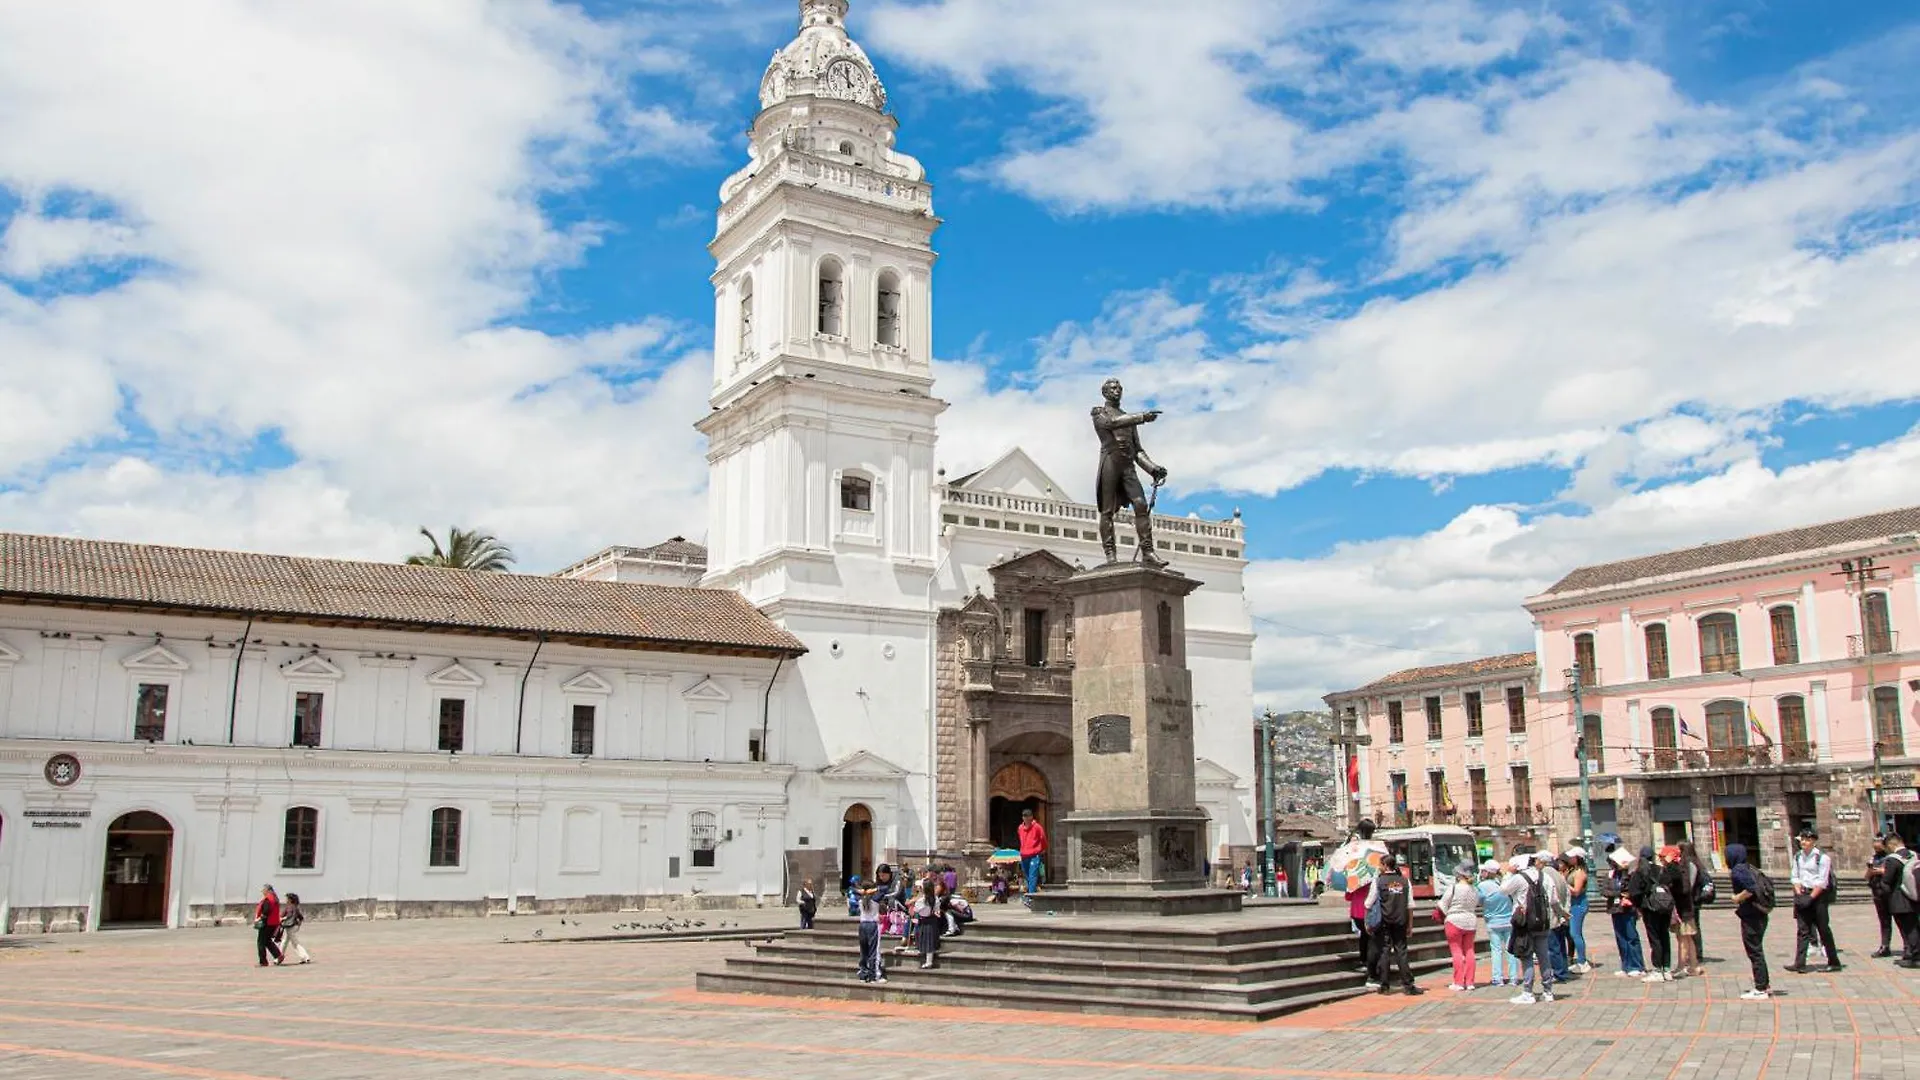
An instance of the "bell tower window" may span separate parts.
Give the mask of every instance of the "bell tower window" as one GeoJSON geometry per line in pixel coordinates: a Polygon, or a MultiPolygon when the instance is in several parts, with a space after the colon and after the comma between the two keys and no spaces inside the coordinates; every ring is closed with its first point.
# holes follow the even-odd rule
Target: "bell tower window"
{"type": "Polygon", "coordinates": [[[840,484],[840,502],[842,509],[868,512],[872,511],[872,481],[864,477],[849,475],[842,477],[840,484]]]}
{"type": "Polygon", "coordinates": [[[822,335],[840,336],[844,334],[844,270],[837,260],[829,258],[820,264],[818,283],[818,309],[816,331],[822,335]]]}
{"type": "Polygon", "coordinates": [[[849,140],[843,140],[838,145],[838,152],[842,155],[850,157],[854,155],[854,144],[849,140]]]}
{"type": "Polygon", "coordinates": [[[877,315],[876,340],[879,345],[897,348],[901,347],[903,338],[902,325],[900,279],[894,271],[885,271],[878,278],[876,311],[877,315]]]}
{"type": "Polygon", "coordinates": [[[754,288],[753,279],[750,275],[743,278],[739,286],[739,355],[743,358],[752,356],[756,353],[754,337],[754,288]]]}

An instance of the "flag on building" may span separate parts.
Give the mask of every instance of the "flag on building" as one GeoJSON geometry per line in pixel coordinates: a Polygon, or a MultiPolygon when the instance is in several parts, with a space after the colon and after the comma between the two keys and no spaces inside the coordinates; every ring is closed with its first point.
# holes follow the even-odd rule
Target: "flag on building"
{"type": "Polygon", "coordinates": [[[1686,737],[1698,739],[1700,737],[1689,729],[1683,716],[1678,722],[1680,735],[1686,737]]]}
{"type": "Polygon", "coordinates": [[[1770,747],[1773,745],[1773,741],[1761,725],[1752,706],[1749,701],[1746,708],[1750,730],[1770,747]]]}
{"type": "Polygon", "coordinates": [[[1445,810],[1451,813],[1454,809],[1454,804],[1450,796],[1450,790],[1446,776],[1443,773],[1440,777],[1440,786],[1439,790],[1441,806],[1445,810]]]}
{"type": "Polygon", "coordinates": [[[1347,762],[1347,789],[1350,795],[1358,794],[1360,785],[1360,757],[1356,753],[1349,755],[1347,762]]]}

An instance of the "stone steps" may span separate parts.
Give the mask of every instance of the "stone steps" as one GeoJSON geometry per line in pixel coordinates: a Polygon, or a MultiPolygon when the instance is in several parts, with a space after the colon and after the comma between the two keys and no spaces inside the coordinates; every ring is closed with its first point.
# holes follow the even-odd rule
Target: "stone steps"
{"type": "MultiPolygon", "coordinates": [[[[1002,917],[943,941],[938,969],[922,970],[917,957],[886,953],[888,984],[863,984],[856,979],[857,931],[851,920],[821,926],[755,947],[753,956],[726,960],[724,970],[698,974],[697,987],[709,991],[1057,1011],[1258,1021],[1363,993],[1365,976],[1359,971],[1346,919],[1321,917],[1277,922],[1214,920],[1209,925],[1182,925],[1186,919],[1114,920],[1002,917]]],[[[1416,975],[1447,970],[1449,961],[1444,932],[1421,913],[1414,927],[1408,955],[1416,975]]]]}

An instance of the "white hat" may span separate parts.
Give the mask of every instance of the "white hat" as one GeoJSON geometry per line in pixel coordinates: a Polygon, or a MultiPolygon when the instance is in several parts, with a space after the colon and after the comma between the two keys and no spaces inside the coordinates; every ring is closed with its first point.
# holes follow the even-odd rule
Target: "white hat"
{"type": "Polygon", "coordinates": [[[1584,860],[1588,858],[1588,852],[1584,849],[1578,846],[1574,846],[1566,849],[1565,856],[1569,858],[1575,858],[1584,860]]]}
{"type": "Polygon", "coordinates": [[[1489,859],[1480,864],[1480,870],[1483,872],[1497,872],[1501,865],[1497,860],[1489,859]]]}
{"type": "Polygon", "coordinates": [[[1532,857],[1530,854],[1516,854],[1511,857],[1508,862],[1509,869],[1517,872],[1530,865],[1532,857]]]}

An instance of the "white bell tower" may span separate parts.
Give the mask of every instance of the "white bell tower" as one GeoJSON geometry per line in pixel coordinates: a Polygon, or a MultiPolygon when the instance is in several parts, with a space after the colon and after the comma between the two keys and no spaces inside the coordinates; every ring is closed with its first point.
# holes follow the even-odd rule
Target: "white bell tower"
{"type": "Polygon", "coordinates": [[[938,224],[921,164],[893,148],[897,120],[886,111],[886,93],[865,52],[845,33],[846,0],[800,0],[800,32],[773,57],[760,87],[761,110],[750,129],[749,164],[724,182],[712,254],[716,258],[713,411],[696,426],[709,438],[709,585],[734,588],[759,605],[848,603],[925,612],[927,583],[935,568],[937,509],[933,503],[935,420],[946,404],[931,396],[931,237],[938,224]]]}

